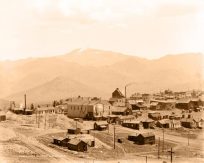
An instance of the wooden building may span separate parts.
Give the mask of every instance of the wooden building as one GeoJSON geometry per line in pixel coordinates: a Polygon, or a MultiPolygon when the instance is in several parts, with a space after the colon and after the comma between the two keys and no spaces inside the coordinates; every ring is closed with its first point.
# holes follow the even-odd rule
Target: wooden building
{"type": "Polygon", "coordinates": [[[71,118],[80,118],[92,120],[99,118],[97,117],[102,117],[103,115],[107,115],[109,111],[109,108],[103,106],[105,105],[100,102],[101,101],[85,101],[82,100],[78,101],[72,101],[67,103],[67,107],[65,108],[65,112],[66,112],[68,117],[71,118]]]}
{"type": "Polygon", "coordinates": [[[83,152],[87,151],[87,143],[84,142],[84,141],[77,139],[70,139],[72,140],[68,141],[67,146],[69,150],[75,150],[73,151],[83,152]]]}
{"type": "Polygon", "coordinates": [[[154,120],[161,120],[162,118],[160,113],[158,112],[149,112],[148,115],[148,117],[154,120]]]}
{"type": "Polygon", "coordinates": [[[182,118],[181,121],[181,126],[187,128],[196,128],[197,127],[196,123],[193,118],[189,118],[191,117],[187,118],[182,118]]]}
{"type": "Polygon", "coordinates": [[[150,133],[142,133],[137,136],[136,143],[141,145],[148,144],[155,144],[155,135],[153,133],[149,132],[150,133]]]}
{"type": "Polygon", "coordinates": [[[99,122],[95,122],[94,125],[94,130],[100,130],[98,131],[106,130],[108,127],[108,125],[107,121],[97,121],[99,122]]]}
{"type": "Polygon", "coordinates": [[[69,128],[67,132],[69,134],[80,134],[81,130],[80,128],[69,128]]]}
{"type": "Polygon", "coordinates": [[[142,129],[143,129],[143,125],[141,121],[132,121],[128,122],[123,122],[122,125],[124,127],[135,129],[139,130],[142,129]]]}
{"type": "Polygon", "coordinates": [[[176,102],[173,100],[151,100],[150,103],[150,109],[153,110],[170,110],[175,109],[176,102]]]}
{"type": "Polygon", "coordinates": [[[117,124],[121,124],[122,126],[122,123],[126,122],[130,122],[134,120],[135,118],[136,117],[132,115],[129,115],[125,116],[121,116],[117,117],[116,122],[117,124]]]}
{"type": "Polygon", "coordinates": [[[155,121],[149,118],[145,120],[142,120],[144,130],[145,129],[154,129],[155,127],[155,121]]]}
{"type": "Polygon", "coordinates": [[[127,115],[131,115],[132,114],[132,110],[128,107],[122,107],[114,106],[112,109],[112,114],[115,115],[123,115],[123,116],[127,115]]]}
{"type": "Polygon", "coordinates": [[[2,113],[0,113],[0,122],[3,121],[7,120],[6,119],[6,115],[2,113]]]}
{"type": "Polygon", "coordinates": [[[162,128],[170,128],[170,123],[171,123],[169,119],[164,119],[157,121],[156,126],[162,128]]]}
{"type": "Polygon", "coordinates": [[[137,138],[138,134],[136,133],[132,133],[134,134],[129,134],[128,136],[128,140],[136,142],[137,140],[137,138]]]}

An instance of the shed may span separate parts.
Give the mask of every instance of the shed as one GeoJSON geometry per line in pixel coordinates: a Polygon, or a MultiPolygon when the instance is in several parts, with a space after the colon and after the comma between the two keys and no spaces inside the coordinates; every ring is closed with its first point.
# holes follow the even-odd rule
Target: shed
{"type": "Polygon", "coordinates": [[[98,131],[106,130],[108,127],[108,125],[107,121],[97,121],[99,122],[95,122],[94,125],[94,130],[100,130],[98,131]]]}
{"type": "Polygon", "coordinates": [[[196,122],[191,118],[182,118],[181,121],[181,126],[187,128],[196,128],[197,126],[196,127],[196,122]]]}
{"type": "Polygon", "coordinates": [[[0,122],[3,121],[7,120],[6,119],[6,115],[1,113],[0,114],[0,122]]]}
{"type": "Polygon", "coordinates": [[[53,143],[57,145],[62,146],[62,140],[65,138],[61,137],[57,137],[59,138],[54,138],[53,141],[53,143]]]}
{"type": "Polygon", "coordinates": [[[154,120],[161,120],[161,114],[158,112],[150,112],[149,114],[148,112],[148,117],[154,120]]]}
{"type": "Polygon", "coordinates": [[[136,133],[132,134],[129,134],[128,136],[128,140],[136,142],[137,140],[137,138],[138,134],[136,133]]]}
{"type": "Polygon", "coordinates": [[[153,133],[149,132],[150,133],[142,133],[138,135],[136,139],[136,143],[141,145],[148,144],[155,144],[155,135],[153,133]]]}
{"type": "Polygon", "coordinates": [[[77,139],[71,139],[67,144],[69,150],[74,150],[75,151],[82,152],[87,151],[87,143],[84,142],[84,141],[77,139]]]}
{"type": "Polygon", "coordinates": [[[129,122],[123,122],[122,125],[124,127],[135,129],[137,129],[138,130],[143,128],[143,125],[141,121],[133,121],[129,122]]]}
{"type": "Polygon", "coordinates": [[[114,106],[112,109],[112,114],[117,115],[131,115],[132,113],[132,109],[131,109],[127,107],[118,106],[114,106]]]}
{"type": "Polygon", "coordinates": [[[26,115],[32,115],[33,114],[33,110],[29,109],[26,109],[23,114],[26,115]]]}
{"type": "Polygon", "coordinates": [[[70,134],[80,134],[81,130],[80,128],[69,128],[67,133],[70,134]]]}
{"type": "Polygon", "coordinates": [[[156,126],[162,128],[169,128],[170,126],[170,120],[166,119],[162,119],[162,120],[157,121],[156,126]]]}
{"type": "Polygon", "coordinates": [[[149,118],[147,119],[142,121],[144,129],[154,128],[155,126],[155,121],[149,118]]]}

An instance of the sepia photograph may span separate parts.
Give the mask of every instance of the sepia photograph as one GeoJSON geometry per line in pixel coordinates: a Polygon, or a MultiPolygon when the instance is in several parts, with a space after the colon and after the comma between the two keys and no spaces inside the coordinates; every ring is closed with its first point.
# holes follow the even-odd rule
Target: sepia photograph
{"type": "Polygon", "coordinates": [[[0,163],[204,163],[204,10],[204,0],[0,0],[0,163]]]}

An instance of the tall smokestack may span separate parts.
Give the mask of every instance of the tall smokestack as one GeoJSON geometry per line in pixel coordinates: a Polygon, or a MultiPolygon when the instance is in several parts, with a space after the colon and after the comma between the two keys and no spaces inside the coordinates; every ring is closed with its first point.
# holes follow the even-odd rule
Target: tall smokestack
{"type": "Polygon", "coordinates": [[[27,107],[26,105],[27,105],[26,101],[27,103],[26,98],[26,93],[24,96],[24,101],[25,99],[24,103],[25,101],[24,113],[27,107]]]}

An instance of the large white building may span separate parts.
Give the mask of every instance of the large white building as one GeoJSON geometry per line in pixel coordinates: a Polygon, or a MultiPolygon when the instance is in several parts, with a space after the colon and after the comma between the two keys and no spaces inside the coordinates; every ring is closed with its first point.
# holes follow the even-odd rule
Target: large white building
{"type": "Polygon", "coordinates": [[[109,108],[102,103],[104,102],[96,101],[85,101],[81,100],[83,101],[78,101],[68,102],[66,107],[65,110],[64,110],[68,117],[73,118],[84,118],[93,119],[94,117],[103,116],[109,114],[109,112],[110,108],[109,108]]]}

